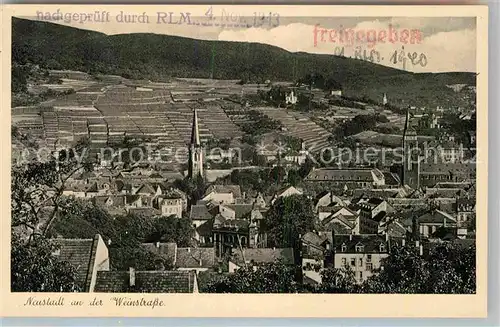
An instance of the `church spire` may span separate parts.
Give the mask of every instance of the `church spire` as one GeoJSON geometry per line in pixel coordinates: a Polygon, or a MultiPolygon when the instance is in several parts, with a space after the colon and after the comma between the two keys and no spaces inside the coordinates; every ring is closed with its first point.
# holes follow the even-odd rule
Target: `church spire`
{"type": "Polygon", "coordinates": [[[409,106],[406,110],[406,114],[405,123],[404,127],[403,136],[406,136],[407,134],[410,122],[410,119],[409,106]]]}
{"type": "Polygon", "coordinates": [[[190,143],[191,145],[200,146],[200,139],[199,135],[198,118],[197,111],[195,108],[193,114],[193,119],[191,137],[191,141],[190,143]]]}
{"type": "Polygon", "coordinates": [[[191,178],[203,177],[203,149],[200,140],[197,109],[194,109],[193,115],[193,119],[191,137],[191,142],[189,148],[188,176],[191,178]]]}

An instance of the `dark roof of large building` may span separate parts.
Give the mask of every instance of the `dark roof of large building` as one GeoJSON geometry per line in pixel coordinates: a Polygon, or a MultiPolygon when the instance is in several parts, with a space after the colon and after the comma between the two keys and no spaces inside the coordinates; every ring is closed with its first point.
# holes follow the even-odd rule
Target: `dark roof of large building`
{"type": "Polygon", "coordinates": [[[177,248],[177,250],[175,266],[181,268],[212,268],[215,264],[215,250],[212,246],[211,248],[177,248]]]}
{"type": "Polygon", "coordinates": [[[164,258],[170,263],[172,264],[175,262],[175,258],[177,246],[177,244],[173,242],[171,243],[166,243],[159,242],[155,243],[146,243],[140,244],[143,248],[164,258]]]}
{"type": "Polygon", "coordinates": [[[388,249],[387,243],[385,238],[379,235],[334,235],[334,247],[337,253],[387,253],[388,249]],[[364,246],[361,248],[357,247],[361,251],[356,251],[357,245],[364,246]],[[342,251],[342,245],[345,245],[344,251],[342,251]]]}
{"type": "Polygon", "coordinates": [[[235,218],[245,218],[250,215],[251,212],[253,208],[253,204],[230,204],[226,205],[223,205],[235,211],[235,218]]]}
{"type": "Polygon", "coordinates": [[[232,257],[232,261],[239,265],[252,262],[256,264],[263,263],[271,263],[276,262],[280,260],[285,264],[294,264],[294,253],[292,248],[253,248],[249,249],[243,249],[243,256],[241,251],[236,251],[232,257]]]}
{"type": "Polygon", "coordinates": [[[135,286],[130,286],[130,272],[126,271],[98,271],[94,292],[109,293],[134,293],[138,292],[143,293],[193,293],[195,286],[196,276],[194,271],[135,271],[135,286]]]}
{"type": "Polygon", "coordinates": [[[379,170],[375,169],[340,169],[322,168],[320,169],[316,169],[310,172],[306,178],[308,180],[314,180],[339,181],[374,182],[374,176],[380,179],[384,178],[384,175],[379,170]]]}
{"type": "Polygon", "coordinates": [[[320,236],[314,232],[308,232],[302,236],[302,242],[304,242],[319,246],[320,245],[326,240],[325,237],[320,236]]]}
{"type": "Polygon", "coordinates": [[[213,216],[209,211],[206,205],[204,204],[197,204],[191,206],[190,217],[191,220],[209,220],[213,218],[213,216]]]}
{"type": "Polygon", "coordinates": [[[219,214],[214,218],[213,229],[219,231],[224,230],[248,230],[250,223],[248,220],[240,219],[227,219],[222,216],[219,214]]]}
{"type": "Polygon", "coordinates": [[[456,219],[454,218],[450,215],[442,211],[438,210],[434,210],[426,213],[418,217],[418,222],[419,224],[424,223],[444,223],[446,220],[446,223],[452,223],[450,224],[456,223],[456,219]]]}
{"type": "Polygon", "coordinates": [[[353,190],[352,191],[352,197],[355,198],[369,198],[373,197],[390,198],[396,197],[399,194],[400,190],[398,189],[355,189],[353,190]]]}

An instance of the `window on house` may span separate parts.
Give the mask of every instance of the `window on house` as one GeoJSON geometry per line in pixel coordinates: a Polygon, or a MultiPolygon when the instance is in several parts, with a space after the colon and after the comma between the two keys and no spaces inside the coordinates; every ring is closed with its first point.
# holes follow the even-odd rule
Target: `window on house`
{"type": "Polygon", "coordinates": [[[361,271],[359,271],[359,279],[363,279],[363,272],[361,271]]]}
{"type": "Polygon", "coordinates": [[[356,262],[355,258],[351,258],[351,266],[355,266],[356,262]]]}
{"type": "Polygon", "coordinates": [[[359,258],[359,266],[362,267],[363,265],[363,258],[359,258]]]}
{"type": "Polygon", "coordinates": [[[346,252],[347,248],[348,247],[344,244],[342,244],[341,249],[342,252],[346,252]]]}
{"type": "Polygon", "coordinates": [[[373,255],[369,254],[368,253],[366,262],[371,262],[372,258],[372,256],[373,255]]]}
{"type": "Polygon", "coordinates": [[[385,252],[386,248],[385,244],[381,243],[379,247],[380,251],[381,252],[385,252]]]}
{"type": "Polygon", "coordinates": [[[347,259],[346,258],[342,258],[342,266],[345,267],[347,266],[347,259]]]}
{"type": "Polygon", "coordinates": [[[373,263],[370,262],[369,264],[367,261],[366,266],[366,270],[368,271],[372,271],[373,269],[373,263]]]}
{"type": "Polygon", "coordinates": [[[356,252],[363,252],[364,250],[364,246],[362,244],[358,244],[357,246],[356,244],[356,252]]]}

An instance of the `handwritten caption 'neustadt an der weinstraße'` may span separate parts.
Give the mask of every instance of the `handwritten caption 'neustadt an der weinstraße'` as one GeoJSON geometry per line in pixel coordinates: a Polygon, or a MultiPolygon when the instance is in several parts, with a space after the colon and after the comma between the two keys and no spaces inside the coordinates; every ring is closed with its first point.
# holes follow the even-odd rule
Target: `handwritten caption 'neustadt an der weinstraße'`
{"type": "MultiPolygon", "coordinates": [[[[105,305],[102,299],[95,297],[90,301],[74,300],[67,301],[63,295],[56,298],[46,297],[41,298],[33,296],[29,296],[23,306],[42,307],[62,307],[66,306],[75,307],[81,307],[85,306],[94,307],[101,307],[105,305]]],[[[157,297],[149,298],[142,297],[139,299],[133,299],[130,297],[112,297],[109,301],[114,305],[120,307],[148,307],[152,309],[165,306],[165,303],[157,297]]]]}
{"type": "Polygon", "coordinates": [[[108,11],[78,12],[64,12],[59,9],[53,12],[36,11],[36,19],[42,21],[86,24],[93,23],[109,23],[111,22],[133,24],[158,24],[181,25],[189,25],[203,27],[249,28],[254,27],[271,28],[279,26],[280,22],[280,17],[279,13],[270,11],[270,12],[255,11],[252,15],[244,16],[237,12],[226,9],[214,9],[211,5],[203,14],[195,16],[193,13],[187,12],[158,11],[153,14],[144,12],[140,14],[136,13],[127,13],[123,11],[116,13],[112,13],[108,11]]]}

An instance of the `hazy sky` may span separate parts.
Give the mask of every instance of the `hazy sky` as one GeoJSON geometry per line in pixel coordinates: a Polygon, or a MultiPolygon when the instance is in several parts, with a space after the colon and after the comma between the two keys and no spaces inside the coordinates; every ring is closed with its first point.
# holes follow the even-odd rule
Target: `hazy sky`
{"type": "MultiPolygon", "coordinates": [[[[332,54],[344,47],[344,55],[354,57],[355,46],[359,46],[369,54],[372,49],[379,52],[381,59],[379,63],[388,66],[403,69],[402,62],[392,63],[390,59],[396,50],[401,51],[403,45],[405,54],[415,52],[417,56],[413,65],[407,58],[405,69],[416,72],[438,72],[459,71],[476,72],[476,19],[472,17],[424,17],[420,18],[410,17],[281,17],[277,27],[255,28],[233,28],[211,27],[182,24],[157,24],[157,16],[149,16],[149,23],[117,23],[115,16],[107,23],[89,22],[58,22],[65,25],[102,32],[107,34],[140,33],[145,32],[181,36],[209,40],[242,41],[271,44],[292,52],[302,51],[311,53],[332,54]],[[415,44],[403,43],[400,39],[392,44],[388,39],[390,25],[401,36],[405,29],[418,32],[421,37],[420,42],[415,44]],[[339,41],[340,30],[350,30],[361,33],[360,39],[355,38],[356,44],[350,46],[346,40],[339,41]],[[368,35],[372,35],[372,48],[367,43],[368,35]],[[316,33],[316,43],[314,28],[318,23],[320,31],[316,33]],[[321,41],[321,29],[327,29],[323,36],[321,41]],[[332,34],[334,42],[330,38],[332,34]]],[[[204,21],[206,17],[191,17],[192,21],[204,21]]],[[[247,22],[253,21],[253,17],[246,17],[247,22]]]]}

